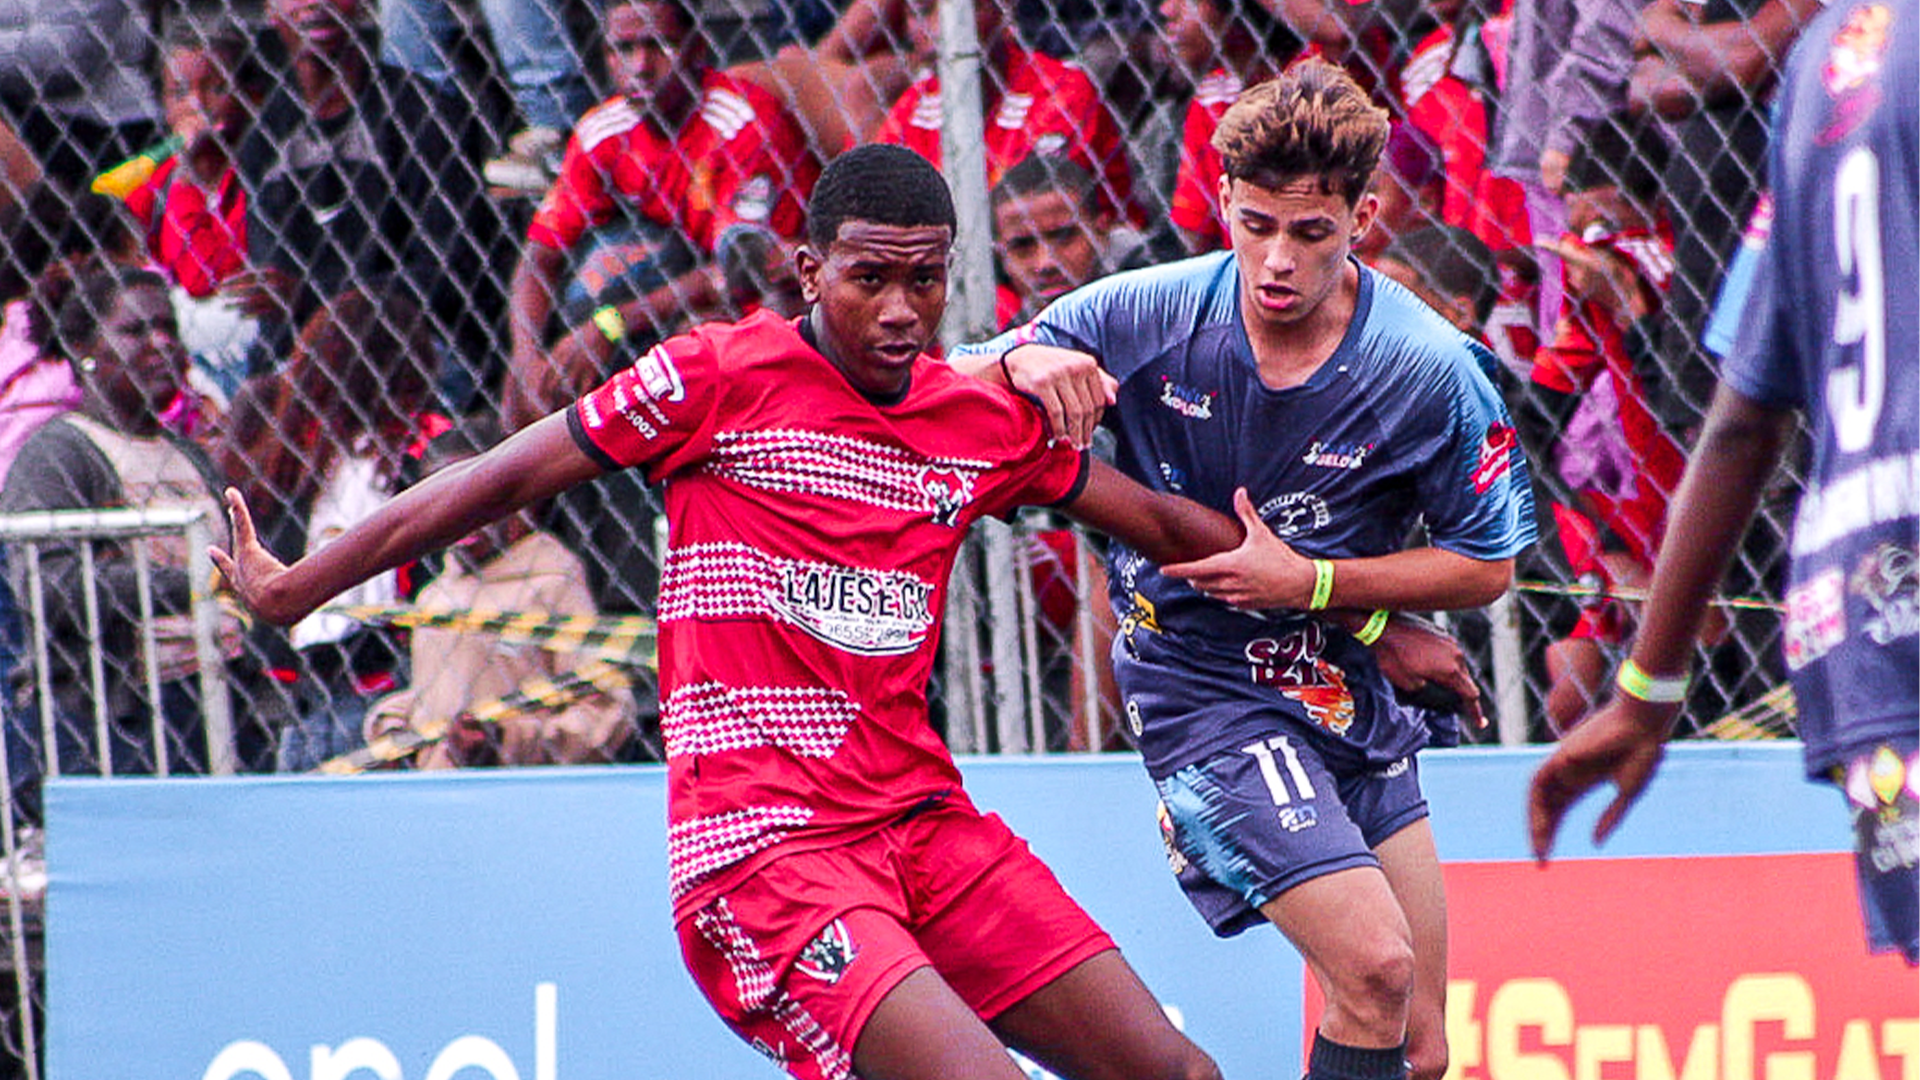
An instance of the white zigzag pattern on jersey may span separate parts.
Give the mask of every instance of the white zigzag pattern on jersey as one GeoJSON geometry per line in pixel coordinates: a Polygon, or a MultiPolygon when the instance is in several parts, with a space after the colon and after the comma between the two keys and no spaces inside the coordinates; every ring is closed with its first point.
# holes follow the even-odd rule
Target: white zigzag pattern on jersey
{"type": "MultiPolygon", "coordinates": [[[[735,981],[737,999],[747,1012],[763,1011],[774,1017],[803,1048],[810,1052],[826,1080],[851,1080],[851,1057],[801,1004],[777,984],[775,972],[736,920],[727,901],[724,897],[695,913],[694,924],[705,940],[725,959],[735,981]]],[[[786,1060],[776,1059],[784,1068],[786,1060]]]]}
{"type": "Polygon", "coordinates": [[[784,839],[793,829],[806,825],[814,815],[812,808],[797,806],[753,807],[694,819],[671,826],[668,832],[668,857],[671,895],[676,899],[686,893],[704,876],[741,860],[784,839]]]}
{"type": "Polygon", "coordinates": [[[1203,105],[1232,104],[1244,90],[1243,80],[1238,76],[1222,70],[1217,70],[1203,77],[1196,88],[1194,98],[1203,105]]]}
{"type": "Polygon", "coordinates": [[[622,96],[609,101],[583,115],[576,125],[575,134],[583,150],[590,151],[601,142],[630,130],[641,122],[640,113],[622,96]]]}
{"type": "Polygon", "coordinates": [[[802,1004],[783,991],[777,995],[772,1007],[773,1014],[794,1038],[813,1055],[825,1080],[848,1080],[853,1076],[850,1056],[811,1015],[802,1004]]]}
{"type": "Polygon", "coordinates": [[[1429,93],[1447,73],[1453,56],[1452,48],[1435,45],[1415,55],[1404,65],[1401,74],[1403,97],[1408,106],[1415,105],[1429,93]]]}
{"type": "Polygon", "coordinates": [[[943,112],[941,108],[939,92],[924,95],[917,104],[910,120],[911,126],[927,130],[939,130],[942,125],[943,112]]]}
{"type": "Polygon", "coordinates": [[[704,121],[718,133],[723,141],[730,141],[751,123],[755,116],[754,109],[746,98],[735,92],[715,89],[709,92],[701,105],[701,115],[704,121]]]}
{"type": "Polygon", "coordinates": [[[778,990],[774,969],[761,955],[755,943],[738,924],[724,896],[696,912],[693,923],[701,935],[726,961],[734,979],[737,1000],[748,1010],[761,1010],[778,990]]]}
{"type": "Polygon", "coordinates": [[[764,490],[800,492],[842,498],[892,510],[919,512],[931,506],[919,479],[930,467],[978,474],[991,468],[990,462],[957,458],[927,458],[890,446],[854,438],[804,430],[786,429],[717,434],[713,459],[706,467],[709,471],[764,490]]]}
{"type": "Polygon", "coordinates": [[[774,560],[765,553],[745,544],[725,542],[670,549],[663,564],[657,616],[661,623],[688,618],[720,618],[744,616],[779,616],[770,598],[779,585],[780,575],[774,560]]]}
{"type": "Polygon", "coordinates": [[[669,758],[687,754],[711,754],[763,746],[781,747],[807,757],[830,758],[841,745],[860,711],[849,695],[837,689],[805,687],[731,687],[711,681],[684,686],[674,691],[662,706],[662,729],[669,758]]]}
{"type": "Polygon", "coordinates": [[[1004,96],[995,116],[995,124],[1003,129],[1018,130],[1025,125],[1035,101],[1033,94],[1021,93],[1009,93],[1004,96]]]}

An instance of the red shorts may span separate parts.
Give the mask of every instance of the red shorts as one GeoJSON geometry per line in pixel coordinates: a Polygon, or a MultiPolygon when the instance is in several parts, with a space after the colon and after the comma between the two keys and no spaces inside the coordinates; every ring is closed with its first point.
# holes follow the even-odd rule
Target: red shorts
{"type": "Polygon", "coordinates": [[[974,1011],[988,1021],[1093,955],[1114,947],[1113,942],[1065,892],[1050,871],[1000,819],[963,804],[914,813],[844,846],[802,852],[780,858],[679,922],[677,928],[687,968],[723,1020],[749,1044],[803,1080],[830,1080],[852,1076],[852,1050],[880,1000],[912,971],[930,964],[974,1011]]]}

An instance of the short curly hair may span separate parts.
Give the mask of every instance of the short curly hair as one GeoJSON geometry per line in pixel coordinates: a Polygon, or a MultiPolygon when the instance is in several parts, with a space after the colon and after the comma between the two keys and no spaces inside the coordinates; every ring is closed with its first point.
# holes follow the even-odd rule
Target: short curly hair
{"type": "Polygon", "coordinates": [[[1226,177],[1271,189],[1305,178],[1317,178],[1324,192],[1342,194],[1349,206],[1355,205],[1371,185],[1390,132],[1388,112],[1375,104],[1343,68],[1312,58],[1295,65],[1276,78],[1247,89],[1222,117],[1211,144],[1220,153],[1226,177]]]}
{"type": "Polygon", "coordinates": [[[813,190],[808,207],[807,238],[816,251],[823,253],[838,236],[841,225],[848,220],[858,220],[893,226],[942,226],[956,230],[957,220],[951,193],[943,176],[929,161],[911,149],[891,144],[869,144],[854,148],[835,158],[822,173],[813,190]]]}

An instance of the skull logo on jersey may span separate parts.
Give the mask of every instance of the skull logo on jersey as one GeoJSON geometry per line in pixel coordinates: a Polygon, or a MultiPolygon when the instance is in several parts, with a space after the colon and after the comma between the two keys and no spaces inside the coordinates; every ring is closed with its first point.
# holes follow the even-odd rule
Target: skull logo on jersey
{"type": "Polygon", "coordinates": [[[927,499],[933,523],[949,527],[956,527],[960,513],[973,499],[973,476],[957,469],[928,467],[920,476],[920,486],[927,499]]]}
{"type": "Polygon", "coordinates": [[[1324,659],[1325,633],[1317,622],[1307,622],[1300,629],[1276,638],[1259,638],[1247,643],[1245,651],[1251,681],[1276,689],[1284,696],[1300,705],[1313,723],[1336,735],[1344,736],[1350,729],[1356,714],[1353,697],[1347,686],[1344,672],[1324,659]]]}

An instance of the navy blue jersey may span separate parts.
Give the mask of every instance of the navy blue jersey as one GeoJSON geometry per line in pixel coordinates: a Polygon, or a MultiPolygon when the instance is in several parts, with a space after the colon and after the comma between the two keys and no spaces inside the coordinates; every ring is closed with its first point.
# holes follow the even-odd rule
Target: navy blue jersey
{"type": "MultiPolygon", "coordinates": [[[[1231,515],[1233,490],[1242,485],[1274,532],[1308,556],[1336,559],[1385,555],[1401,549],[1416,521],[1424,520],[1432,545],[1488,561],[1513,556],[1534,540],[1530,484],[1508,414],[1485,372],[1493,357],[1400,286],[1361,267],[1356,311],[1345,338],[1321,368],[1301,386],[1275,391],[1261,382],[1240,313],[1234,255],[1225,252],[1102,279],[1056,302],[1031,324],[978,349],[998,352],[1023,339],[1092,352],[1120,382],[1118,406],[1109,412],[1121,470],[1151,488],[1176,492],[1231,515]]],[[[1111,596],[1122,625],[1115,651],[1116,667],[1149,768],[1157,778],[1271,726],[1249,713],[1278,707],[1316,730],[1331,761],[1390,764],[1426,743],[1423,720],[1397,708],[1368,650],[1348,635],[1299,612],[1242,613],[1203,596],[1116,543],[1110,557],[1111,596]]]]}
{"type": "Polygon", "coordinates": [[[1920,7],[1912,0],[1837,3],[1803,32],[1786,68],[1770,165],[1775,214],[1722,376],[1732,388],[1763,405],[1802,408],[1813,435],[1813,457],[1793,533],[1785,639],[1810,774],[1821,774],[1859,748],[1914,731],[1920,720],[1920,636],[1916,636],[1916,557],[1920,544],[1920,322],[1920,104],[1920,7]]]}

